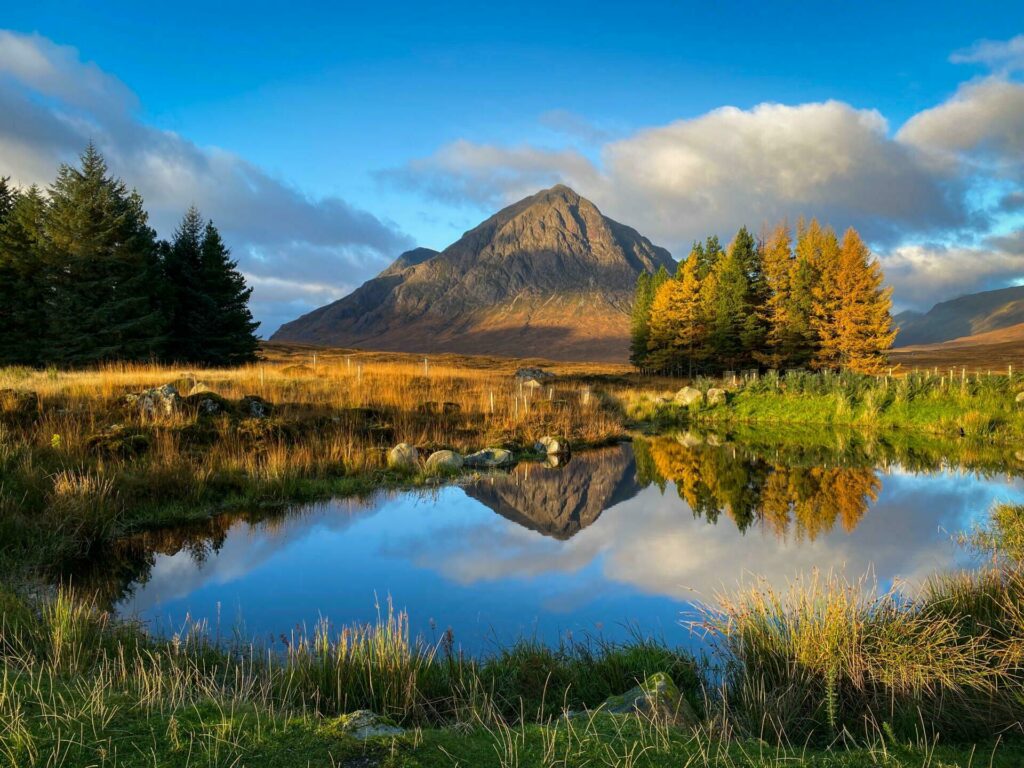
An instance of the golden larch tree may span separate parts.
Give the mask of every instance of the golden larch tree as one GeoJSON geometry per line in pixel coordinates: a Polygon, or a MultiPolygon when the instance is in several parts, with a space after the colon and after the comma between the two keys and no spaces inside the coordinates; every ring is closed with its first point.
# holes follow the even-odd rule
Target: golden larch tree
{"type": "Polygon", "coordinates": [[[880,267],[856,231],[850,227],[845,233],[840,250],[838,266],[835,277],[835,289],[840,298],[835,307],[829,334],[830,355],[847,369],[864,373],[879,373],[887,363],[886,353],[891,347],[896,335],[891,316],[891,288],[884,287],[884,280],[880,267]]]}
{"type": "Polygon", "coordinates": [[[677,277],[666,282],[658,288],[652,303],[650,313],[649,359],[654,366],[664,370],[684,363],[692,364],[703,339],[699,297],[700,293],[699,266],[697,258],[692,253],[680,266],[677,277]]]}

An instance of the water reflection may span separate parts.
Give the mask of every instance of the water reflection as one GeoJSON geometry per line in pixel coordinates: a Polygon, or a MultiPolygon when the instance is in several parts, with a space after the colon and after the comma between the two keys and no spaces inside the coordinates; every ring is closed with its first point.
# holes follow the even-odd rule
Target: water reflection
{"type": "Polygon", "coordinates": [[[909,452],[891,442],[834,436],[832,446],[805,440],[773,442],[725,436],[683,434],[578,455],[562,467],[521,465],[512,472],[425,493],[383,493],[361,501],[339,501],[283,513],[222,516],[195,526],[134,537],[78,581],[98,589],[118,610],[174,628],[189,614],[230,624],[240,614],[250,635],[278,635],[327,615],[338,623],[374,619],[374,597],[389,595],[410,611],[414,627],[425,634],[451,626],[464,647],[477,648],[490,638],[506,641],[524,633],[551,640],[567,630],[623,634],[625,621],[682,641],[679,615],[693,599],[711,600],[716,592],[754,575],[779,585],[814,568],[844,571],[853,578],[872,571],[883,589],[896,581],[916,581],[964,556],[949,539],[1000,500],[1024,500],[1020,482],[995,470],[1006,467],[983,449],[965,459],[974,469],[952,468],[945,460],[922,472],[927,452],[918,447],[909,452]]]}

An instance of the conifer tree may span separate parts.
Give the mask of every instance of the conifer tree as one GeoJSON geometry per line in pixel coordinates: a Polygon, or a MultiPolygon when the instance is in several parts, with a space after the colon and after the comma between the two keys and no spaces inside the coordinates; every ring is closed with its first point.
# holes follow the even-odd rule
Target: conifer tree
{"type": "Polygon", "coordinates": [[[653,300],[652,281],[652,275],[645,270],[638,275],[631,312],[631,328],[630,361],[636,368],[644,368],[648,351],[649,327],[649,317],[651,304],[653,300]]]}
{"type": "Polygon", "coordinates": [[[47,294],[47,275],[42,227],[45,210],[45,202],[38,188],[34,186],[22,193],[5,195],[4,180],[0,180],[0,364],[38,365],[42,360],[47,340],[47,317],[45,309],[47,294]]]}
{"type": "Polygon", "coordinates": [[[758,360],[767,366],[777,368],[789,362],[794,356],[793,350],[795,335],[792,322],[791,289],[793,268],[792,239],[788,225],[783,222],[776,226],[766,240],[763,250],[763,267],[765,287],[765,299],[761,309],[761,315],[766,328],[764,347],[757,356],[758,360]]]}
{"type": "Polygon", "coordinates": [[[886,353],[897,335],[892,326],[891,307],[891,288],[883,288],[883,277],[879,266],[855,230],[846,230],[840,249],[835,276],[836,293],[843,298],[836,306],[829,331],[822,339],[822,354],[825,359],[836,361],[846,369],[863,373],[879,373],[886,364],[886,353]]]}
{"type": "Polygon", "coordinates": [[[692,254],[680,264],[677,277],[660,286],[653,301],[650,316],[649,359],[653,365],[661,370],[685,370],[692,376],[699,349],[703,341],[703,328],[700,319],[700,282],[698,278],[699,260],[692,254]]]}
{"type": "Polygon", "coordinates": [[[167,342],[165,354],[168,359],[183,362],[203,360],[207,346],[203,335],[215,310],[204,286],[202,249],[205,224],[197,208],[191,205],[184,216],[165,251],[163,269],[166,284],[165,291],[165,314],[167,322],[167,342]]]}
{"type": "Polygon", "coordinates": [[[649,351],[650,316],[652,303],[657,290],[672,278],[662,265],[654,274],[642,273],[638,278],[631,318],[631,363],[641,369],[647,367],[647,359],[649,351]]]}
{"type": "Polygon", "coordinates": [[[253,320],[248,304],[252,291],[246,284],[236,262],[230,258],[230,254],[213,222],[207,222],[203,235],[201,249],[201,285],[207,301],[206,306],[212,309],[200,331],[206,354],[200,359],[210,364],[234,365],[255,360],[259,341],[255,334],[259,324],[253,320]]]}
{"type": "Polygon", "coordinates": [[[124,183],[109,176],[106,163],[92,144],[82,155],[80,168],[62,165],[52,186],[44,230],[52,256],[54,283],[50,294],[53,342],[50,354],[52,361],[75,366],[113,359],[144,360],[157,356],[163,345],[163,321],[157,301],[160,275],[154,232],[149,228],[139,195],[127,191],[124,183]]]}

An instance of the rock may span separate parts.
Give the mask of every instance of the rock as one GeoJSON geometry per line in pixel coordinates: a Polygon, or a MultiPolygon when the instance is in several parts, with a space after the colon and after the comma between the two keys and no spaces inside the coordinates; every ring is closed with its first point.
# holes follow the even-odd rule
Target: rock
{"type": "Polygon", "coordinates": [[[414,471],[418,468],[419,460],[418,450],[414,447],[406,443],[400,443],[390,450],[387,459],[387,464],[389,468],[410,472],[414,471]]]}
{"type": "Polygon", "coordinates": [[[1017,394],[1015,398],[1015,402],[1019,405],[1019,404],[1024,403],[1024,392],[1021,392],[1017,394]]]}
{"type": "Polygon", "coordinates": [[[601,707],[610,714],[640,714],[665,720],[675,726],[691,727],[697,724],[697,715],[671,678],[665,672],[658,672],[647,677],[642,684],[621,695],[609,697],[601,707]]]}
{"type": "Polygon", "coordinates": [[[426,471],[430,473],[441,474],[454,473],[459,471],[463,468],[464,460],[460,454],[450,450],[440,450],[432,453],[426,461],[425,466],[426,471]]]}
{"type": "Polygon", "coordinates": [[[128,406],[138,410],[141,415],[151,418],[157,418],[171,416],[180,408],[182,401],[179,391],[173,384],[165,384],[163,386],[125,395],[124,401],[128,406]]]}
{"type": "Polygon", "coordinates": [[[673,401],[677,404],[689,407],[694,404],[700,404],[703,400],[703,395],[698,389],[688,386],[679,390],[674,396],[673,401]]]}
{"type": "Polygon", "coordinates": [[[150,437],[146,434],[119,424],[115,424],[107,427],[100,432],[87,438],[86,443],[90,450],[100,455],[127,458],[137,456],[145,452],[150,447],[150,437]]]}
{"type": "Polygon", "coordinates": [[[534,452],[547,455],[557,455],[568,454],[570,451],[568,441],[562,438],[548,435],[540,438],[534,445],[534,452]]]}
{"type": "Polygon", "coordinates": [[[676,437],[677,442],[684,447],[689,448],[695,448],[703,444],[700,437],[690,432],[686,432],[676,437]]]}
{"type": "Polygon", "coordinates": [[[524,367],[517,369],[514,375],[516,379],[526,381],[531,380],[539,383],[555,378],[554,374],[537,367],[524,367]]]}
{"type": "Polygon", "coordinates": [[[563,466],[568,463],[570,459],[570,455],[568,453],[560,455],[554,454],[550,454],[546,456],[543,463],[545,467],[552,468],[557,468],[563,466]]]}
{"type": "Polygon", "coordinates": [[[273,411],[273,405],[259,396],[255,395],[247,395],[240,401],[240,408],[243,416],[247,417],[260,419],[269,417],[273,411]]]}
{"type": "Polygon", "coordinates": [[[338,717],[336,722],[340,730],[359,740],[365,740],[371,738],[397,736],[404,734],[405,730],[395,724],[387,718],[376,714],[368,710],[359,710],[338,717]]]}
{"type": "Polygon", "coordinates": [[[727,403],[727,394],[726,390],[719,388],[712,388],[707,391],[706,397],[708,406],[715,406],[727,403]]]}
{"type": "Polygon", "coordinates": [[[489,448],[469,455],[464,458],[464,465],[468,467],[480,469],[509,467],[515,463],[514,457],[511,451],[499,448],[489,448]]]}
{"type": "Polygon", "coordinates": [[[231,410],[230,405],[226,399],[208,390],[204,390],[190,394],[185,399],[185,403],[189,406],[195,409],[199,416],[211,416],[229,412],[231,410]]]}

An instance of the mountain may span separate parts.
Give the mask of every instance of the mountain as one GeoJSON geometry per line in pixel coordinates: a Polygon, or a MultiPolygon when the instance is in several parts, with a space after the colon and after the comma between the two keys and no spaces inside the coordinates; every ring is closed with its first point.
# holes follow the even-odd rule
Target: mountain
{"type": "Polygon", "coordinates": [[[282,326],[270,340],[392,351],[536,356],[565,360],[622,361],[628,357],[629,311],[638,274],[676,266],[669,253],[630,228],[603,216],[595,205],[562,184],[523,199],[498,212],[440,252],[420,248],[401,255],[391,266],[349,295],[282,326]]]}
{"type": "Polygon", "coordinates": [[[582,454],[574,457],[561,467],[545,467],[530,463],[521,464],[508,474],[485,477],[464,487],[466,494],[513,522],[547,536],[563,540],[570,538],[596,521],[603,511],[636,495],[642,488],[636,478],[636,462],[630,445],[582,454]]]}
{"type": "Polygon", "coordinates": [[[980,343],[989,343],[995,340],[991,333],[1003,330],[1011,336],[1013,332],[1005,330],[1024,322],[1024,285],[972,294],[936,304],[926,313],[909,311],[898,314],[894,319],[900,330],[895,342],[897,347],[917,346],[949,342],[955,340],[960,344],[974,343],[970,340],[985,333],[985,338],[974,339],[980,343]]]}

